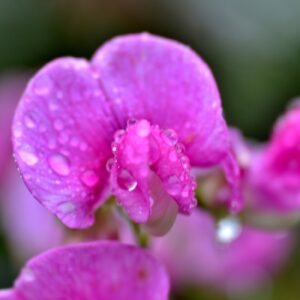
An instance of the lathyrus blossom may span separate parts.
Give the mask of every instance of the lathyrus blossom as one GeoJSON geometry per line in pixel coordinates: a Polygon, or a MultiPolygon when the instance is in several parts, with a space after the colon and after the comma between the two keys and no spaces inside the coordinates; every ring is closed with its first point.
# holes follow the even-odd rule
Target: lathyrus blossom
{"type": "Polygon", "coordinates": [[[189,214],[196,204],[194,193],[196,183],[190,171],[191,167],[205,167],[221,164],[234,193],[228,205],[236,212],[240,207],[237,189],[239,171],[231,152],[227,128],[222,115],[220,97],[213,77],[207,65],[189,48],[173,41],[147,34],[137,34],[115,38],[100,48],[90,61],[74,58],[60,58],[43,67],[30,81],[16,111],[13,127],[13,137],[15,157],[25,182],[35,198],[57,216],[68,226],[74,228],[88,227],[93,223],[95,210],[107,199],[108,192],[112,192],[132,220],[138,223],[146,223],[157,233],[161,233],[169,227],[178,212],[189,214]]]}
{"type": "Polygon", "coordinates": [[[30,260],[23,269],[12,289],[4,290],[0,291],[0,300],[47,300],[54,299],[61,300],[65,299],[82,300],[100,299],[103,300],[138,300],[142,299],[149,300],[168,300],[169,280],[164,268],[148,253],[144,250],[135,247],[114,242],[95,242],[68,246],[51,250],[30,260]]]}
{"type": "Polygon", "coordinates": [[[176,222],[170,232],[163,237],[153,239],[152,249],[154,254],[165,264],[170,274],[174,288],[181,289],[185,287],[196,286],[204,286],[216,289],[221,292],[236,293],[251,290],[260,286],[269,281],[274,272],[278,270],[287,258],[290,251],[292,239],[290,234],[286,232],[274,232],[258,230],[247,226],[240,229],[239,235],[231,241],[227,240],[234,229],[230,227],[229,222],[227,228],[221,228],[217,226],[214,219],[207,213],[199,209],[194,211],[190,217],[182,216],[178,216],[176,222]]]}
{"type": "Polygon", "coordinates": [[[289,109],[278,121],[274,127],[270,141],[257,150],[252,157],[252,162],[249,169],[249,183],[250,197],[253,198],[252,202],[252,207],[256,212],[263,211],[289,215],[287,214],[296,213],[300,214],[300,123],[300,109],[298,103],[289,109]]]}

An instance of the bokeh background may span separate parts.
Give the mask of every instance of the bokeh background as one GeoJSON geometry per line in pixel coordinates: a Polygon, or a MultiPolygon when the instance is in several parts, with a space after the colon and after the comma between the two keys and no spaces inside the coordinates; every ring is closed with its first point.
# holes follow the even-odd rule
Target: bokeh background
{"type": "MultiPolygon", "coordinates": [[[[296,0],[247,0],[243,1],[239,0],[119,0],[0,0],[0,78],[16,72],[32,72],[53,58],[67,55],[83,57],[90,57],[99,45],[111,37],[125,33],[146,31],[175,39],[189,45],[205,59],[213,70],[222,96],[225,116],[229,124],[240,128],[247,137],[263,141],[268,138],[273,123],[286,107],[290,100],[300,95],[300,1],[296,0]]],[[[183,295],[176,295],[176,299],[279,299],[300,299],[300,243],[296,241],[296,245],[287,265],[269,282],[258,290],[249,294],[230,296],[203,289],[189,291],[183,295]]],[[[9,287],[18,271],[13,265],[11,256],[7,246],[4,230],[0,234],[0,287],[9,287]]]]}

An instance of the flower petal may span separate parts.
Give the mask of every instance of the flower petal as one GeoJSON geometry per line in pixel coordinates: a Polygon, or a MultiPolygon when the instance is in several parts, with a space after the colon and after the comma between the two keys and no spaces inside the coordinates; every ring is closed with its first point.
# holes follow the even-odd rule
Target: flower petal
{"type": "Polygon", "coordinates": [[[18,279],[15,283],[15,289],[16,299],[28,300],[39,299],[62,299],[85,300],[95,299],[108,300],[138,300],[142,299],[147,300],[166,300],[168,295],[169,285],[167,274],[162,266],[149,254],[145,251],[135,247],[114,242],[99,242],[74,245],[50,251],[36,257],[27,263],[18,279]]]}
{"type": "Polygon", "coordinates": [[[87,227],[93,223],[93,212],[101,199],[108,176],[104,166],[110,152],[110,140],[115,128],[105,97],[102,92],[96,79],[97,75],[90,67],[87,61],[82,59],[62,58],[48,64],[32,78],[20,102],[15,115],[13,127],[15,157],[25,182],[34,196],[46,207],[55,214],[69,227],[87,227]]]}
{"type": "Polygon", "coordinates": [[[258,208],[269,209],[283,213],[287,213],[299,210],[300,206],[300,150],[299,146],[300,140],[300,108],[297,106],[291,109],[281,117],[275,126],[270,142],[262,149],[253,155],[253,162],[249,171],[249,181],[256,200],[256,205],[258,208]]]}
{"type": "Polygon", "coordinates": [[[220,96],[213,76],[209,68],[202,59],[198,56],[188,47],[173,41],[144,33],[119,37],[112,40],[99,49],[93,58],[92,63],[101,75],[100,80],[106,94],[114,105],[114,111],[120,124],[124,128],[129,117],[135,117],[139,119],[145,118],[152,124],[157,124],[162,128],[171,128],[177,132],[180,140],[187,148],[188,155],[193,165],[202,166],[208,166],[220,162],[227,154],[229,147],[228,131],[222,115],[220,96]]]}

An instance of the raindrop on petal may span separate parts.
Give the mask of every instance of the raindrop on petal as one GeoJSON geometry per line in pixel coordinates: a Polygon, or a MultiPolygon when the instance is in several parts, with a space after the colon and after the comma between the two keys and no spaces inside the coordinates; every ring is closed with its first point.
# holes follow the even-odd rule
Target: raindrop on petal
{"type": "Polygon", "coordinates": [[[166,129],[165,131],[164,129],[163,136],[164,140],[168,145],[173,146],[177,143],[177,135],[175,131],[171,129],[166,129]]]}
{"type": "Polygon", "coordinates": [[[30,116],[26,115],[24,119],[25,124],[27,128],[32,129],[36,127],[36,125],[34,121],[30,116]]]}
{"type": "Polygon", "coordinates": [[[114,141],[117,143],[119,143],[121,139],[125,133],[125,130],[121,129],[121,130],[116,131],[114,135],[114,141]]]}
{"type": "Polygon", "coordinates": [[[129,120],[128,118],[127,125],[128,127],[132,126],[137,123],[137,120],[134,118],[130,118],[129,120]]]}
{"type": "Polygon", "coordinates": [[[111,172],[112,169],[114,164],[114,160],[115,159],[111,158],[106,162],[106,170],[109,172],[111,172]]]}
{"type": "Polygon", "coordinates": [[[20,149],[19,149],[18,153],[21,158],[25,164],[26,163],[29,166],[33,166],[38,162],[38,158],[34,152],[34,151],[29,145],[25,145],[20,149]]]}
{"type": "Polygon", "coordinates": [[[80,178],[81,178],[81,180],[86,186],[91,187],[95,186],[99,181],[99,177],[94,170],[88,170],[83,173],[82,174],[80,178]]]}
{"type": "Polygon", "coordinates": [[[69,174],[70,172],[70,168],[69,163],[66,157],[60,154],[56,154],[51,156],[50,157],[48,160],[49,164],[53,171],[55,171],[57,174],[65,176],[69,174]]]}
{"type": "Polygon", "coordinates": [[[118,178],[117,178],[119,186],[123,189],[128,191],[131,192],[135,190],[137,186],[137,182],[135,179],[128,170],[124,169],[122,169],[118,174],[118,178]]]}
{"type": "Polygon", "coordinates": [[[147,137],[149,135],[151,127],[149,122],[146,120],[141,120],[137,125],[137,132],[140,137],[147,137]]]}

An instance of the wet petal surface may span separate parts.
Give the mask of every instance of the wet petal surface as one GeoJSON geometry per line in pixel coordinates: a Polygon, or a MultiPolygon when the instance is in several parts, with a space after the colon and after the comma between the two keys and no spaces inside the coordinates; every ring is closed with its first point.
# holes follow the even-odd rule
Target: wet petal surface
{"type": "Polygon", "coordinates": [[[37,299],[46,300],[55,299],[60,300],[64,299],[85,300],[95,299],[108,300],[138,300],[142,299],[149,300],[166,300],[168,296],[169,284],[167,275],[163,267],[147,252],[139,248],[114,242],[98,242],[81,244],[65,247],[47,252],[29,261],[22,271],[14,286],[13,292],[6,292],[8,296],[6,299],[5,292],[0,295],[0,299],[30,300],[37,299]]]}
{"type": "Polygon", "coordinates": [[[62,220],[68,227],[85,227],[93,223],[93,211],[99,203],[107,181],[108,175],[105,169],[105,164],[110,152],[109,146],[115,129],[113,121],[107,111],[106,100],[96,80],[93,72],[86,61],[81,59],[63,58],[50,63],[32,78],[21,100],[16,112],[13,129],[15,158],[20,168],[24,181],[36,198],[62,220]]]}

